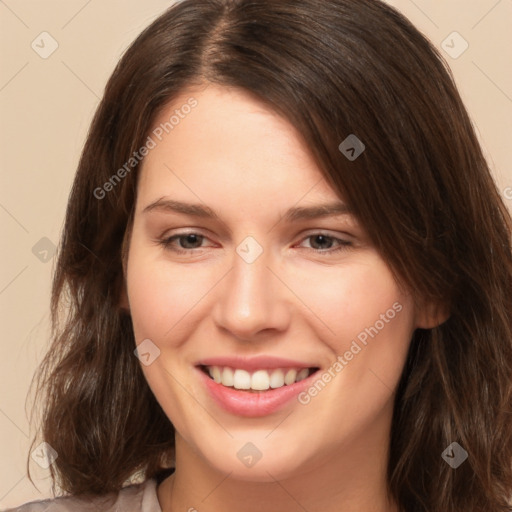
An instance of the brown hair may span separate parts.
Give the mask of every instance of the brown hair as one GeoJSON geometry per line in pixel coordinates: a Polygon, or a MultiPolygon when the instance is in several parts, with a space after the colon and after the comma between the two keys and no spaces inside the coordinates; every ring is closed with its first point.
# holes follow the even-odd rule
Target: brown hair
{"type": "Polygon", "coordinates": [[[86,141],[69,200],[52,291],[52,344],[36,376],[43,409],[42,437],[59,453],[50,474],[65,492],[101,494],[120,489],[137,472],[150,479],[167,467],[172,457],[174,430],[147,384],[134,353],[135,342],[129,314],[118,306],[124,284],[122,247],[131,225],[136,193],[137,165],[101,200],[93,194],[144,144],[156,116],[178,94],[193,84],[212,83],[248,90],[291,122],[304,138],[326,179],[349,204],[398,280],[409,287],[419,304],[434,304],[449,310],[449,320],[430,330],[416,329],[395,399],[388,473],[389,491],[402,510],[409,512],[506,511],[512,492],[512,430],[511,426],[512,356],[512,288],[511,219],[499,195],[449,70],[435,48],[401,14],[378,0],[183,0],[169,9],[146,29],[128,49],[109,80],[86,141]],[[441,457],[442,451],[456,440],[470,455],[458,469],[452,469],[441,457]],[[337,147],[350,134],[355,134],[367,147],[355,161],[349,161],[337,147]]]}

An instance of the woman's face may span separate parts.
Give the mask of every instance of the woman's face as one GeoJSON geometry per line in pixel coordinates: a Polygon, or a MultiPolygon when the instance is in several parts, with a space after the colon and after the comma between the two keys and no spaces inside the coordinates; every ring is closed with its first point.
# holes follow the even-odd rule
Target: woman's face
{"type": "Polygon", "coordinates": [[[351,453],[363,455],[377,446],[387,446],[394,394],[403,367],[412,333],[422,320],[415,314],[411,297],[400,289],[355,217],[343,209],[342,200],[327,183],[293,126],[243,91],[212,86],[188,91],[175,99],[155,123],[139,179],[137,202],[127,261],[127,295],[145,378],[163,409],[176,428],[178,452],[192,454],[204,465],[242,479],[266,481],[314,468],[351,453]],[[325,205],[339,206],[326,215],[325,205]]]}

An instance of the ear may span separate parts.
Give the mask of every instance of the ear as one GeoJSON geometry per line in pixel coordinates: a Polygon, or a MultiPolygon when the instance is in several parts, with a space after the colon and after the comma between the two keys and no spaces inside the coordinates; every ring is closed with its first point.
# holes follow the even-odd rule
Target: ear
{"type": "Polygon", "coordinates": [[[417,306],[416,305],[415,320],[415,328],[431,329],[440,325],[446,321],[450,316],[449,308],[445,305],[441,305],[432,303],[423,303],[417,306]]]}

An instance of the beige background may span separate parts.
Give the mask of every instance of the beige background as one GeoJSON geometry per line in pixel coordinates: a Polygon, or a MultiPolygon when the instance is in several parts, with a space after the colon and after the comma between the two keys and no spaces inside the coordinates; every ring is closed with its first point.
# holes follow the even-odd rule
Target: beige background
{"type": "MultiPolygon", "coordinates": [[[[48,337],[48,308],[52,266],[51,249],[58,241],[72,179],[89,123],[107,79],[122,52],[141,30],[173,2],[162,0],[45,0],[0,0],[0,161],[2,166],[0,196],[0,224],[2,239],[2,258],[0,268],[0,300],[2,327],[0,367],[0,509],[50,496],[49,472],[32,463],[39,490],[33,487],[25,474],[26,455],[33,432],[29,427],[25,401],[31,377],[44,352],[48,337]],[[50,36],[39,36],[45,30],[57,41],[58,48],[52,55],[43,59],[31,46],[42,52],[51,48],[50,36]]],[[[453,55],[463,49],[464,42],[458,35],[448,37],[455,30],[469,45],[466,51],[455,59],[442,50],[452,69],[500,188],[508,204],[512,209],[512,180],[510,138],[512,131],[512,89],[511,56],[512,0],[395,0],[389,2],[399,9],[439,47],[449,44],[453,55]]]]}

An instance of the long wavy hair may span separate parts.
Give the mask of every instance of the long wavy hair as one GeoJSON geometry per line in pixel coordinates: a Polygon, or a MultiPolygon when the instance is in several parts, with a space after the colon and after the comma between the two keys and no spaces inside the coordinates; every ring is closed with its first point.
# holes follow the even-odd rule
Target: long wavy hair
{"type": "Polygon", "coordinates": [[[124,283],[123,262],[135,204],[138,163],[102,197],[97,193],[146,141],[157,115],[181,92],[202,82],[246,89],[296,127],[315,158],[326,180],[348,202],[397,279],[411,290],[418,303],[435,304],[449,311],[449,319],[433,329],[416,329],[395,398],[387,479],[390,494],[403,512],[508,512],[512,491],[512,291],[511,218],[499,194],[449,70],[436,48],[396,10],[377,0],[184,0],[172,6],[138,36],[115,68],[94,117],[75,176],[58,251],[51,298],[52,341],[35,377],[41,416],[41,436],[59,455],[50,467],[54,494],[56,484],[65,494],[103,494],[120,489],[138,475],[144,479],[158,476],[173,463],[174,429],[149,388],[134,352],[135,342],[129,313],[119,306],[124,283]],[[355,134],[367,147],[357,159],[350,162],[338,147],[349,134],[355,134]],[[440,455],[454,441],[468,451],[468,459],[455,470],[440,455]]]}

